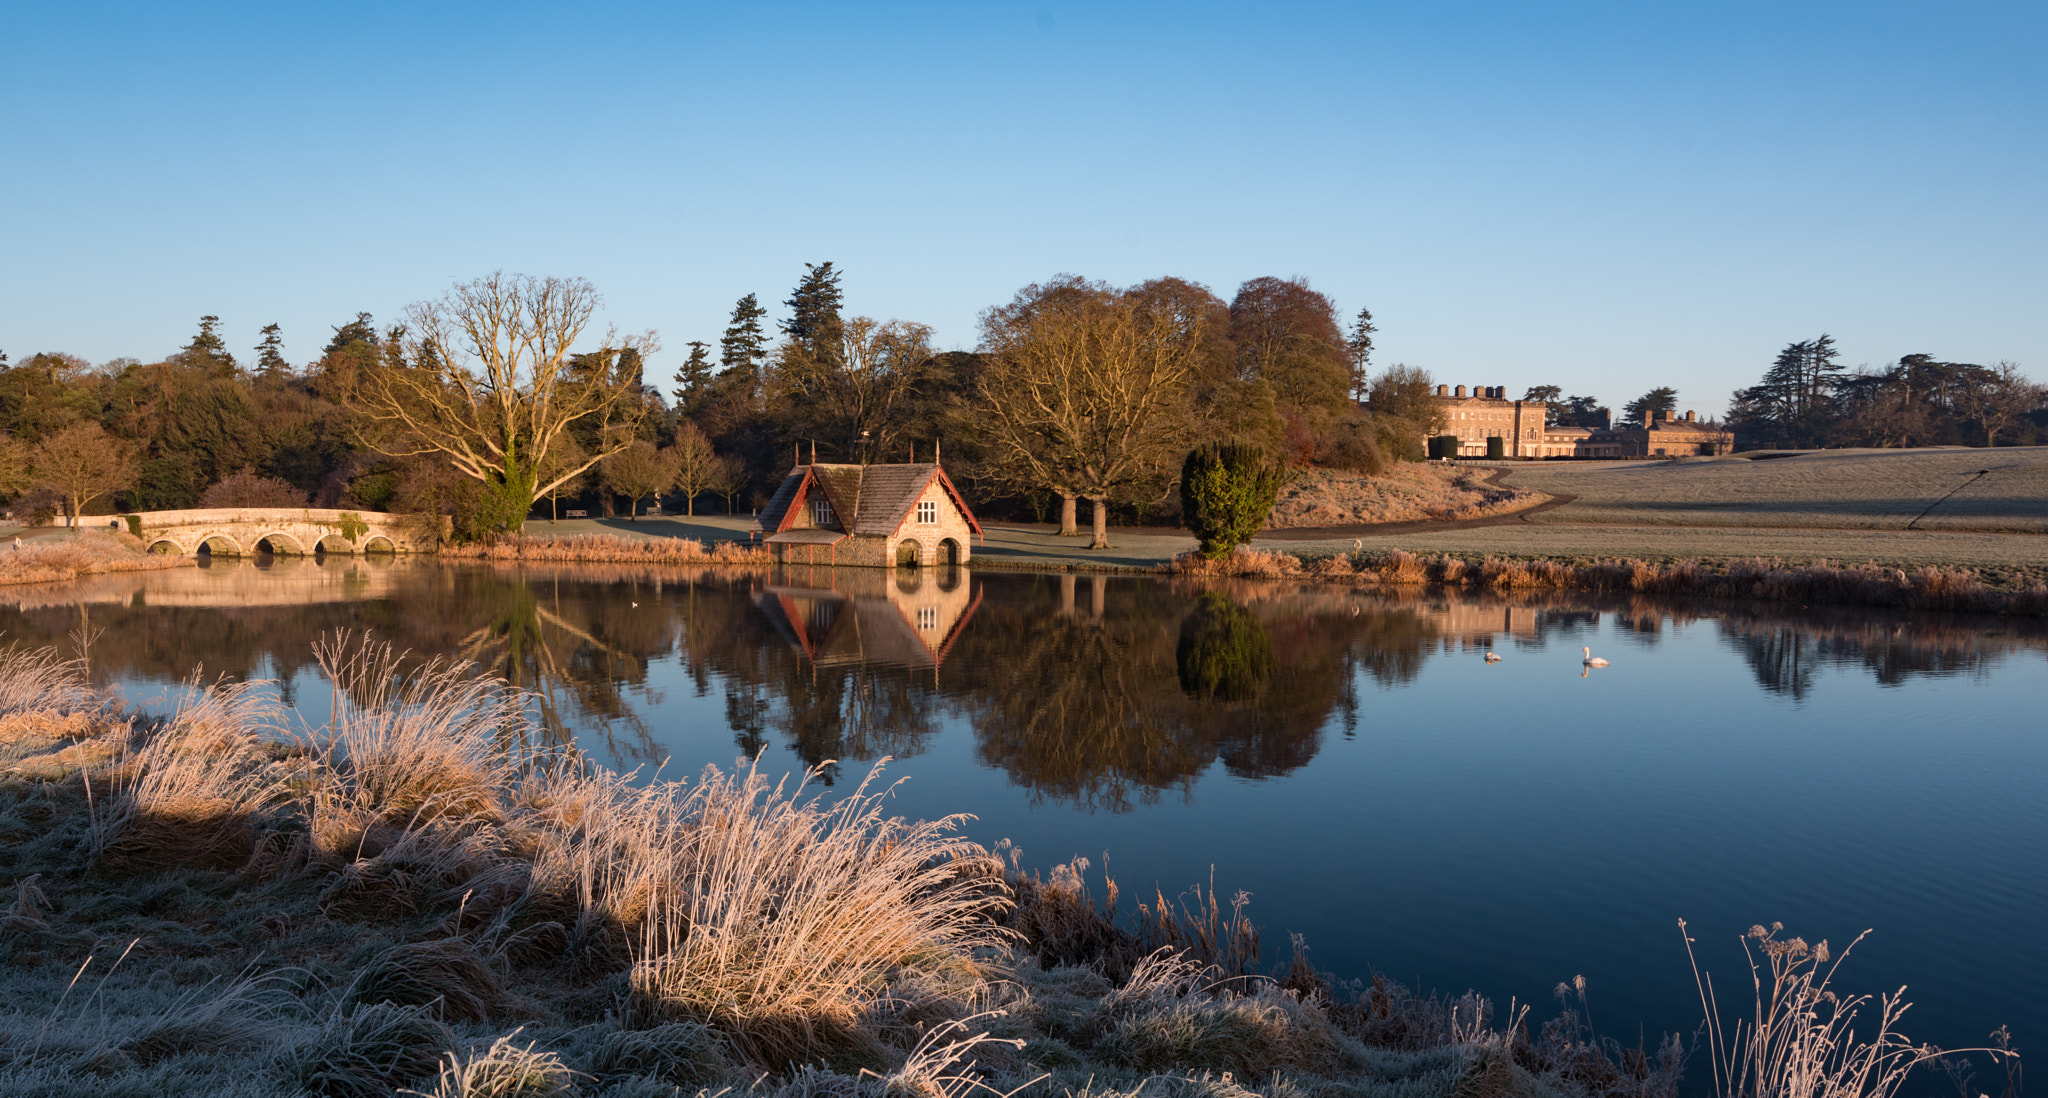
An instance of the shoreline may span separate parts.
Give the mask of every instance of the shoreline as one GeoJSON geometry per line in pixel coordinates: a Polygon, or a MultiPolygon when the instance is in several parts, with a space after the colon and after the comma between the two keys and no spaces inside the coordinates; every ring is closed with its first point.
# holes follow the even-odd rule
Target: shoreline
{"type": "Polygon", "coordinates": [[[1203,890],[1119,908],[1116,882],[1081,858],[1028,873],[1006,843],[989,850],[959,836],[960,817],[911,821],[883,814],[890,783],[876,771],[829,803],[744,771],[639,785],[562,747],[505,752],[505,743],[538,743],[510,685],[441,663],[408,668],[390,647],[334,634],[313,649],[342,703],[326,726],[291,734],[287,710],[240,686],[213,687],[169,714],[115,708],[53,651],[0,649],[0,825],[18,834],[0,849],[0,881],[17,900],[0,919],[10,1010],[0,1010],[0,1084],[35,1091],[87,1076],[125,1093],[354,1096],[428,1085],[445,1063],[565,1084],[490,1093],[653,1097],[741,1087],[763,1098],[969,1097],[980,1091],[1064,1098],[1287,1098],[1323,1094],[1426,1098],[1675,1098],[1686,1053],[1675,1039],[1634,1051],[1601,1037],[1567,1003],[1551,1025],[1499,1014],[1480,995],[1421,995],[1375,972],[1369,984],[1316,971],[1298,938],[1291,958],[1260,955],[1259,928],[1203,890]],[[91,1011],[63,1006],[86,957],[91,1011]]]}

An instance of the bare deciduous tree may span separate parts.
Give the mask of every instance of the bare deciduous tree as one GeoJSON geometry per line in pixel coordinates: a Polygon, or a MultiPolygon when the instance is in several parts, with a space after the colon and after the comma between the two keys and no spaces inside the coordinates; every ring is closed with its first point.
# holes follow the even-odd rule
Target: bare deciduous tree
{"type": "Polygon", "coordinates": [[[63,495],[74,529],[85,505],[132,484],[138,471],[131,449],[125,441],[105,433],[98,423],[87,421],[64,430],[44,440],[33,452],[30,461],[32,480],[63,495]]]}
{"type": "MultiPolygon", "coordinates": [[[[439,299],[414,304],[407,310],[403,343],[405,362],[367,367],[347,378],[342,400],[372,427],[363,441],[391,455],[437,454],[465,476],[482,482],[495,504],[486,524],[498,529],[516,528],[538,497],[631,443],[632,430],[607,432],[605,444],[578,464],[562,464],[544,481],[540,475],[552,452],[563,446],[570,425],[594,415],[630,427],[644,411],[637,378],[600,370],[580,378],[570,368],[571,348],[590,321],[601,299],[586,279],[494,274],[455,285],[439,299]]],[[[633,338],[607,333],[605,351],[633,350],[643,357],[657,348],[650,332],[633,338]]]]}
{"type": "Polygon", "coordinates": [[[685,422],[678,431],[673,449],[676,473],[673,486],[682,492],[685,498],[687,516],[694,517],[694,500],[697,494],[713,490],[713,485],[720,471],[720,462],[708,437],[692,423],[685,422]]]}
{"type": "Polygon", "coordinates": [[[2033,383],[2021,373],[2017,364],[2007,361],[2000,363],[1975,380],[1970,389],[1970,403],[1986,435],[1986,445],[1995,447],[2000,434],[2013,427],[2037,408],[2048,402],[2048,388],[2033,383]]]}
{"type": "Polygon", "coordinates": [[[1160,476],[1182,455],[1193,423],[1190,380],[1197,365],[1204,320],[1199,313],[1165,307],[1149,296],[1067,276],[1023,289],[1010,304],[986,312],[982,319],[983,349],[990,358],[980,380],[977,402],[994,464],[1017,486],[1044,487],[1093,502],[1091,548],[1109,548],[1105,507],[1110,499],[1160,476]]]}
{"type": "Polygon", "coordinates": [[[629,498],[629,518],[637,521],[637,505],[641,499],[654,495],[674,482],[676,475],[674,450],[658,450],[648,441],[635,441],[605,457],[602,465],[605,487],[629,498]]]}
{"type": "Polygon", "coordinates": [[[782,346],[777,374],[791,396],[812,408],[822,440],[837,447],[845,457],[864,460],[893,452],[904,419],[899,413],[914,394],[924,368],[933,356],[930,326],[896,319],[883,323],[862,315],[838,323],[829,353],[818,353],[803,342],[793,340],[782,346]]]}
{"type": "Polygon", "coordinates": [[[539,470],[536,481],[543,486],[537,495],[550,501],[550,524],[559,522],[559,504],[562,499],[578,495],[586,489],[589,479],[585,451],[573,436],[564,436],[560,445],[551,448],[539,470]],[[568,470],[575,470],[565,479],[558,474],[568,470]]]}
{"type": "Polygon", "coordinates": [[[708,490],[725,498],[728,516],[735,513],[734,498],[748,487],[749,479],[743,463],[735,456],[727,455],[716,459],[712,479],[707,485],[708,490]]]}

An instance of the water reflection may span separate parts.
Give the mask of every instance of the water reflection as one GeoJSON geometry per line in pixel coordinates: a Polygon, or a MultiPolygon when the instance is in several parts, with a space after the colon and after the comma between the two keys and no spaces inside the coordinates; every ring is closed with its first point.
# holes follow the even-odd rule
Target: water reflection
{"type": "Polygon", "coordinates": [[[71,586],[0,591],[0,626],[11,640],[89,649],[96,675],[108,680],[175,682],[192,674],[294,681],[310,668],[312,642],[333,629],[366,629],[414,653],[465,659],[527,690],[552,737],[576,740],[625,767],[662,761],[656,718],[679,681],[697,698],[717,694],[734,749],[752,757],[778,741],[806,766],[919,755],[955,720],[972,732],[974,756],[1044,802],[1123,813],[1166,796],[1185,799],[1212,765],[1240,778],[1273,778],[1310,764],[1330,733],[1351,737],[1372,726],[1361,692],[1411,683],[1431,658],[1465,658],[1494,647],[1576,647],[1603,623],[1651,648],[1672,632],[1708,622],[1767,692],[1803,702],[1825,668],[1858,668],[1878,684],[1981,672],[2016,647],[2041,647],[2037,623],[1988,634],[1982,621],[1773,606],[1727,606],[1547,595],[1507,599],[1265,583],[1210,586],[1125,577],[812,569],[703,574],[632,566],[441,565],[428,560],[299,558],[97,578],[71,586]],[[682,672],[657,681],[650,668],[666,661],[682,672]]]}

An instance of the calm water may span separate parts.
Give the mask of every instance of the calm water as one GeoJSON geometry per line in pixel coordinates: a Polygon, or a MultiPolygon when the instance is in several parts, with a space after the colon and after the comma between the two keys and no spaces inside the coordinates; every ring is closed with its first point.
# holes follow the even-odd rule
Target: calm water
{"type": "Polygon", "coordinates": [[[1726,1000],[1742,981],[1738,934],[1758,920],[1838,944],[1874,926],[1843,972],[1855,990],[1912,986],[1909,1036],[1956,1047],[2009,1022],[2025,1050],[2048,1048],[2048,719],[2048,629],[1840,610],[1587,600],[1463,601],[1273,584],[1213,590],[1145,578],[809,571],[723,577],[609,567],[528,568],[283,560],[132,577],[43,593],[0,590],[0,628],[10,640],[89,647],[93,672],[139,702],[163,697],[191,675],[273,679],[317,721],[327,699],[309,647],[326,630],[361,627],[420,653],[462,655],[532,688],[550,725],[613,765],[683,775],[752,754],[773,772],[838,760],[825,777],[842,789],[887,754],[903,814],[976,813],[975,837],[1015,840],[1032,866],[1085,855],[1133,894],[1209,882],[1250,892],[1270,966],[1285,963],[1288,931],[1305,934],[1317,965],[1350,977],[1378,969],[1424,986],[1533,1000],[1545,1017],[1555,983],[1585,974],[1599,1030],[1620,1037],[1693,1028],[1699,1012],[1675,921],[1687,917],[1726,1000]],[[1614,664],[1583,675],[1582,645],[1614,664]]]}

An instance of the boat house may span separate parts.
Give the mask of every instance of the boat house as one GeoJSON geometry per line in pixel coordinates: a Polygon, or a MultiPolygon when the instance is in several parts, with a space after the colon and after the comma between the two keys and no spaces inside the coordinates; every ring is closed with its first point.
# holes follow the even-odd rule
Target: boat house
{"type": "Polygon", "coordinates": [[[815,463],[793,467],[751,528],[779,562],[884,567],[893,565],[911,567],[966,563],[970,556],[970,539],[983,533],[961,495],[937,463],[855,465],[815,463]]]}

